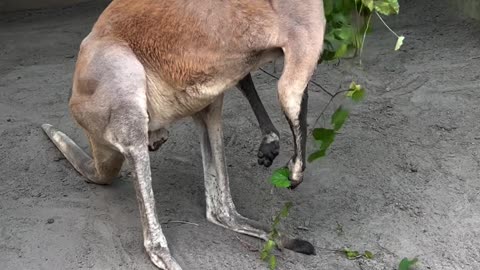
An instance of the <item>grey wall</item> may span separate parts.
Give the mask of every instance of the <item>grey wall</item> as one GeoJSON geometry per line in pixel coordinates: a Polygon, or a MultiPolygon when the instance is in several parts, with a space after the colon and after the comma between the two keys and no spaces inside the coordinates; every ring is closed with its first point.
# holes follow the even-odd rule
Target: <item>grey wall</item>
{"type": "Polygon", "coordinates": [[[466,15],[472,18],[479,19],[480,19],[480,0],[449,0],[452,4],[456,11],[459,11],[465,15],[466,15]]]}
{"type": "MultiPolygon", "coordinates": [[[[91,0],[0,0],[0,13],[3,12],[32,9],[50,8],[57,7],[65,7],[84,2],[93,1],[91,0]]],[[[107,0],[92,0],[95,1],[107,2],[107,0]]]]}
{"type": "MultiPolygon", "coordinates": [[[[0,0],[0,13],[3,12],[31,9],[36,9],[54,7],[62,7],[69,6],[80,3],[84,2],[93,1],[97,1],[108,2],[108,0],[0,0]]],[[[473,18],[480,19],[480,0],[448,0],[452,5],[452,11],[461,13],[468,16],[473,18]]],[[[415,0],[420,1],[422,0],[415,0]]]]}

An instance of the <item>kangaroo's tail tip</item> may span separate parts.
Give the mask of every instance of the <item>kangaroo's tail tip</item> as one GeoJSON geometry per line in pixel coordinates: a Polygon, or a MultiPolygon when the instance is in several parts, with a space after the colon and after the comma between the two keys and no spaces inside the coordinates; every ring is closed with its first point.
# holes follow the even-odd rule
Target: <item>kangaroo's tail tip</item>
{"type": "Polygon", "coordinates": [[[41,126],[44,131],[47,132],[53,128],[53,126],[47,123],[43,124],[41,126]]]}
{"type": "Polygon", "coordinates": [[[309,255],[316,255],[316,252],[314,246],[309,242],[304,240],[298,239],[290,239],[284,243],[284,247],[293,251],[304,254],[309,255]]]}

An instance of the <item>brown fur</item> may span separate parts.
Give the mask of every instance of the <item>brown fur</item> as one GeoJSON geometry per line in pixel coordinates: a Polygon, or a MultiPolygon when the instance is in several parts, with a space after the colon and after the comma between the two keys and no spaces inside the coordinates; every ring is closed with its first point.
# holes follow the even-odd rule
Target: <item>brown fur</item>
{"type": "Polygon", "coordinates": [[[134,1],[116,1],[101,16],[95,26],[99,37],[105,36],[117,38],[126,42],[146,68],[159,74],[162,80],[169,84],[172,88],[183,90],[194,85],[207,83],[217,76],[221,76],[224,70],[238,69],[239,59],[245,59],[243,52],[248,53],[254,58],[261,52],[272,48],[268,42],[261,44],[255,42],[260,35],[266,40],[272,38],[276,46],[275,34],[277,32],[274,13],[267,1],[232,0],[227,4],[222,1],[208,1],[204,0],[190,1],[181,1],[163,0],[160,5],[158,0],[138,0],[134,1]],[[252,22],[255,26],[255,32],[251,29],[252,22]],[[227,21],[235,21],[235,24],[228,24],[227,21]],[[229,55],[231,59],[225,59],[225,55],[229,55]],[[262,21],[257,20],[261,17],[262,21]]]}
{"type": "MultiPolygon", "coordinates": [[[[269,235],[264,226],[242,216],[236,211],[230,191],[225,159],[222,126],[223,95],[227,89],[246,79],[240,86],[254,108],[259,119],[270,126],[262,128],[265,133],[265,145],[271,144],[272,151],[261,161],[268,167],[278,151],[278,137],[258,97],[248,74],[259,66],[284,54],[284,69],[278,84],[278,98],[292,130],[294,141],[294,154],[288,163],[293,188],[302,183],[305,166],[305,150],[307,95],[305,91],[308,81],[314,70],[322,48],[325,23],[322,0],[114,0],[102,14],[88,36],[82,42],[75,71],[70,107],[73,117],[86,132],[92,149],[93,159],[64,134],[47,124],[41,126],[75,168],[91,182],[99,184],[109,184],[121,168],[123,161],[127,159],[135,178],[134,184],[142,222],[145,248],[153,263],[162,269],[181,270],[171,255],[156,214],[148,149],[154,149],[168,137],[167,124],[192,115],[200,131],[206,198],[206,216],[209,221],[229,229],[266,240],[269,235]]],[[[286,247],[305,253],[313,253],[313,246],[300,241],[282,239],[286,247]]]]}

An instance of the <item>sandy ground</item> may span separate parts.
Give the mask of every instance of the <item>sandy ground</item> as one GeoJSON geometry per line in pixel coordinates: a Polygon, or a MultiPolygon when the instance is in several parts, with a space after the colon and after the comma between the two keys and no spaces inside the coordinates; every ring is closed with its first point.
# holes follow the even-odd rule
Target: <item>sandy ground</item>
{"type": "MultiPolygon", "coordinates": [[[[334,91],[340,83],[347,85],[352,78],[367,86],[369,93],[365,102],[353,108],[352,116],[327,158],[308,167],[304,184],[294,191],[276,191],[272,194],[270,185],[266,180],[272,171],[256,165],[256,150],[261,137],[254,116],[245,100],[237,90],[228,92],[224,111],[226,150],[233,195],[239,211],[246,216],[266,222],[280,205],[289,199],[295,203],[284,230],[291,234],[312,241],[317,249],[317,256],[306,256],[287,251],[279,254],[279,269],[395,269],[402,257],[419,257],[419,269],[480,269],[480,108],[480,23],[460,18],[443,1],[402,1],[402,15],[388,21],[393,28],[406,36],[406,43],[399,53],[391,51],[396,40],[380,26],[369,38],[362,66],[348,61],[320,66],[315,75],[316,80],[334,91]],[[369,250],[376,254],[373,260],[348,260],[334,251],[345,247],[360,251],[369,250]]],[[[97,4],[84,4],[73,8],[2,15],[0,22],[0,269],[154,269],[143,249],[140,222],[130,175],[126,166],[119,180],[109,187],[86,184],[43,133],[39,124],[51,123],[68,134],[83,147],[87,146],[84,135],[68,115],[67,106],[76,54],[79,44],[104,6],[97,4]]],[[[199,225],[166,223],[164,230],[174,256],[185,269],[265,269],[258,253],[248,249],[262,245],[260,241],[228,231],[207,222],[204,216],[203,174],[197,134],[191,121],[183,121],[170,130],[170,138],[160,151],[151,154],[155,193],[160,221],[185,220],[199,225]]],[[[277,102],[274,78],[256,72],[254,78],[267,109],[281,133],[282,150],[273,167],[286,163],[292,151],[291,135],[277,102]]],[[[311,87],[309,124],[327,101],[327,97],[311,87]]]]}

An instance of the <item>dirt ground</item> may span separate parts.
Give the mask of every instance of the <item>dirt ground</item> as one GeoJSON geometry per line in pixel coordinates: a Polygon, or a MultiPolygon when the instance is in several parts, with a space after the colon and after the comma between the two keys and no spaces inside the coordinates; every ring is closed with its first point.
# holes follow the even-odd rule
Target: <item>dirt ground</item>
{"type": "MultiPolygon", "coordinates": [[[[393,28],[406,36],[405,45],[398,53],[392,51],[396,39],[379,24],[368,39],[362,67],[351,61],[320,65],[314,79],[334,92],[340,83],[345,87],[353,78],[369,88],[366,101],[352,108],[352,116],[326,158],[308,166],[304,183],[294,191],[272,191],[267,179],[272,170],[256,165],[256,150],[260,141],[260,135],[254,115],[238,90],[228,92],[224,111],[226,150],[233,195],[239,211],[246,216],[267,222],[284,201],[291,200],[295,205],[283,231],[313,242],[317,249],[317,256],[306,256],[287,251],[279,254],[279,269],[389,269],[395,269],[403,257],[419,257],[418,269],[480,269],[480,88],[480,23],[463,18],[443,1],[425,0],[404,0],[401,15],[388,21],[393,28]],[[335,251],[345,247],[360,251],[369,250],[376,254],[373,260],[348,260],[335,251]]],[[[12,13],[0,17],[0,269],[154,269],[143,249],[140,221],[128,167],[124,168],[118,181],[107,187],[87,184],[46,137],[39,125],[48,122],[64,131],[83,147],[87,146],[83,133],[70,118],[67,108],[73,70],[79,44],[105,5],[87,3],[72,8],[12,13]]],[[[160,150],[151,154],[155,195],[160,219],[173,254],[184,269],[267,269],[254,248],[262,246],[260,241],[228,231],[207,222],[204,215],[203,175],[197,133],[189,119],[170,129],[170,139],[160,150]],[[177,220],[187,221],[198,225],[168,222],[177,220]]],[[[291,134],[277,102],[275,79],[258,72],[253,75],[259,92],[274,122],[280,131],[282,151],[273,166],[278,167],[284,164],[292,153],[291,134]]],[[[312,123],[329,98],[311,86],[308,123],[312,123]]]]}

